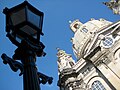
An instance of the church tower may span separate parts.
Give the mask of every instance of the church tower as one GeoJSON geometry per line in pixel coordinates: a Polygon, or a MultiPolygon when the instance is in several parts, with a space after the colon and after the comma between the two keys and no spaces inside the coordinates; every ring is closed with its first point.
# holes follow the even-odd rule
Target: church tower
{"type": "Polygon", "coordinates": [[[120,21],[115,22],[115,23],[108,21],[104,19],[94,20],[96,19],[91,19],[91,20],[83,24],[78,20],[73,21],[70,25],[70,27],[74,34],[74,37],[70,40],[72,41],[72,45],[73,51],[77,59],[77,62],[75,63],[70,54],[65,53],[65,51],[58,49],[58,54],[57,52],[58,61],[57,59],[58,65],[58,69],[59,75],[58,85],[60,88],[60,90],[119,90],[120,88],[120,21]]]}

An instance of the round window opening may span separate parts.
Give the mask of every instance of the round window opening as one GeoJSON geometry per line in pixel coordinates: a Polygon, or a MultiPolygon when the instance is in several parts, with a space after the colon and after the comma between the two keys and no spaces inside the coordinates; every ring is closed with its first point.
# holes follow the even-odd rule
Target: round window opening
{"type": "Polygon", "coordinates": [[[108,48],[112,46],[114,42],[113,43],[113,38],[109,37],[105,37],[102,42],[103,46],[106,48],[108,48]]]}

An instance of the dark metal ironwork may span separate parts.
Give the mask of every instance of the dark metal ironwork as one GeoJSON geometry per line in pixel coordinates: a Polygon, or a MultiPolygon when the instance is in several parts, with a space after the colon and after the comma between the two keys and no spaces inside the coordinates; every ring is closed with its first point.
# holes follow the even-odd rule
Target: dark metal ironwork
{"type": "Polygon", "coordinates": [[[23,76],[24,90],[40,90],[40,85],[38,84],[46,84],[48,81],[48,84],[51,84],[53,80],[53,78],[43,74],[37,71],[36,62],[36,56],[41,57],[41,56],[45,56],[46,54],[43,50],[45,47],[43,43],[41,42],[40,41],[40,34],[43,35],[42,31],[43,17],[43,12],[39,11],[31,5],[26,1],[23,2],[23,3],[16,6],[10,9],[6,8],[3,11],[3,12],[6,16],[6,28],[7,36],[13,44],[14,44],[18,47],[15,51],[15,54],[13,55],[13,59],[9,57],[5,54],[2,54],[1,58],[3,59],[3,63],[5,64],[9,64],[10,68],[15,72],[19,70],[21,71],[19,75],[21,76],[23,73],[23,76]],[[29,20],[35,18],[35,21],[38,20],[38,16],[39,18],[39,22],[37,27],[36,23],[31,20],[29,20]],[[21,63],[17,61],[18,60],[22,61],[21,62],[21,63]],[[20,39],[20,43],[19,40],[16,39],[20,39]],[[21,15],[22,13],[22,17],[21,15]],[[30,16],[31,15],[33,16],[30,16]],[[30,17],[32,18],[29,18],[30,17]],[[19,19],[20,18],[22,19],[19,19]]]}
{"type": "Polygon", "coordinates": [[[23,73],[24,89],[25,90],[40,90],[40,88],[39,84],[46,84],[48,81],[48,84],[52,84],[53,78],[39,72],[37,70],[36,63],[35,65],[36,60],[36,56],[39,51],[39,55],[43,55],[44,56],[43,48],[44,50],[44,48],[42,43],[38,45],[34,45],[36,46],[30,44],[29,42],[23,40],[19,46],[15,51],[15,54],[13,55],[13,59],[12,59],[5,54],[2,54],[3,63],[6,64],[8,63],[13,71],[15,72],[18,71],[19,68],[21,72],[19,75],[21,76],[23,73]],[[19,60],[23,63],[21,63],[15,60],[19,60]]]}
{"type": "Polygon", "coordinates": [[[38,72],[37,75],[38,73],[39,81],[40,85],[42,82],[42,84],[46,84],[48,81],[48,84],[52,84],[53,80],[53,78],[46,75],[42,73],[38,72]]]}
{"type": "Polygon", "coordinates": [[[21,64],[21,63],[14,60],[9,57],[5,54],[2,54],[1,58],[3,59],[3,63],[5,64],[9,64],[10,68],[15,72],[19,71],[17,70],[20,69],[21,73],[18,75],[20,76],[24,73],[23,64],[21,64]]]}

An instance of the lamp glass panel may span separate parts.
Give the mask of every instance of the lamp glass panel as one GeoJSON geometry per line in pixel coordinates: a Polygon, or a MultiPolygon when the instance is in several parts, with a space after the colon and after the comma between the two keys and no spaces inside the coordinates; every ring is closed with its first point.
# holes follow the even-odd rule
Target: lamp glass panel
{"type": "Polygon", "coordinates": [[[37,31],[29,26],[27,25],[26,25],[23,27],[19,29],[21,30],[32,37],[36,39],[37,39],[37,31]]]}
{"type": "Polygon", "coordinates": [[[34,25],[39,28],[40,27],[39,23],[40,25],[40,16],[37,15],[28,9],[27,11],[28,13],[27,12],[28,17],[27,17],[29,22],[30,22],[34,25]]]}
{"type": "Polygon", "coordinates": [[[25,9],[22,9],[16,12],[14,12],[11,14],[11,18],[13,25],[16,25],[21,23],[25,21],[26,20],[25,15],[25,9]]]}
{"type": "Polygon", "coordinates": [[[17,35],[16,36],[16,41],[20,43],[21,43],[21,42],[23,38],[21,36],[17,35]]]}

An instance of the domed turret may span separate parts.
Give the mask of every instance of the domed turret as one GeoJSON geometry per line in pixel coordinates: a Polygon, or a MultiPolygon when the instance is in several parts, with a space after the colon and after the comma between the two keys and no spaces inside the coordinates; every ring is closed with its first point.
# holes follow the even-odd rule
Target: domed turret
{"type": "Polygon", "coordinates": [[[69,68],[73,68],[72,67],[75,63],[75,61],[73,60],[71,55],[66,53],[65,51],[58,48],[57,47],[58,52],[57,53],[58,61],[57,59],[58,67],[59,72],[60,72],[65,69],[69,68]]]}

